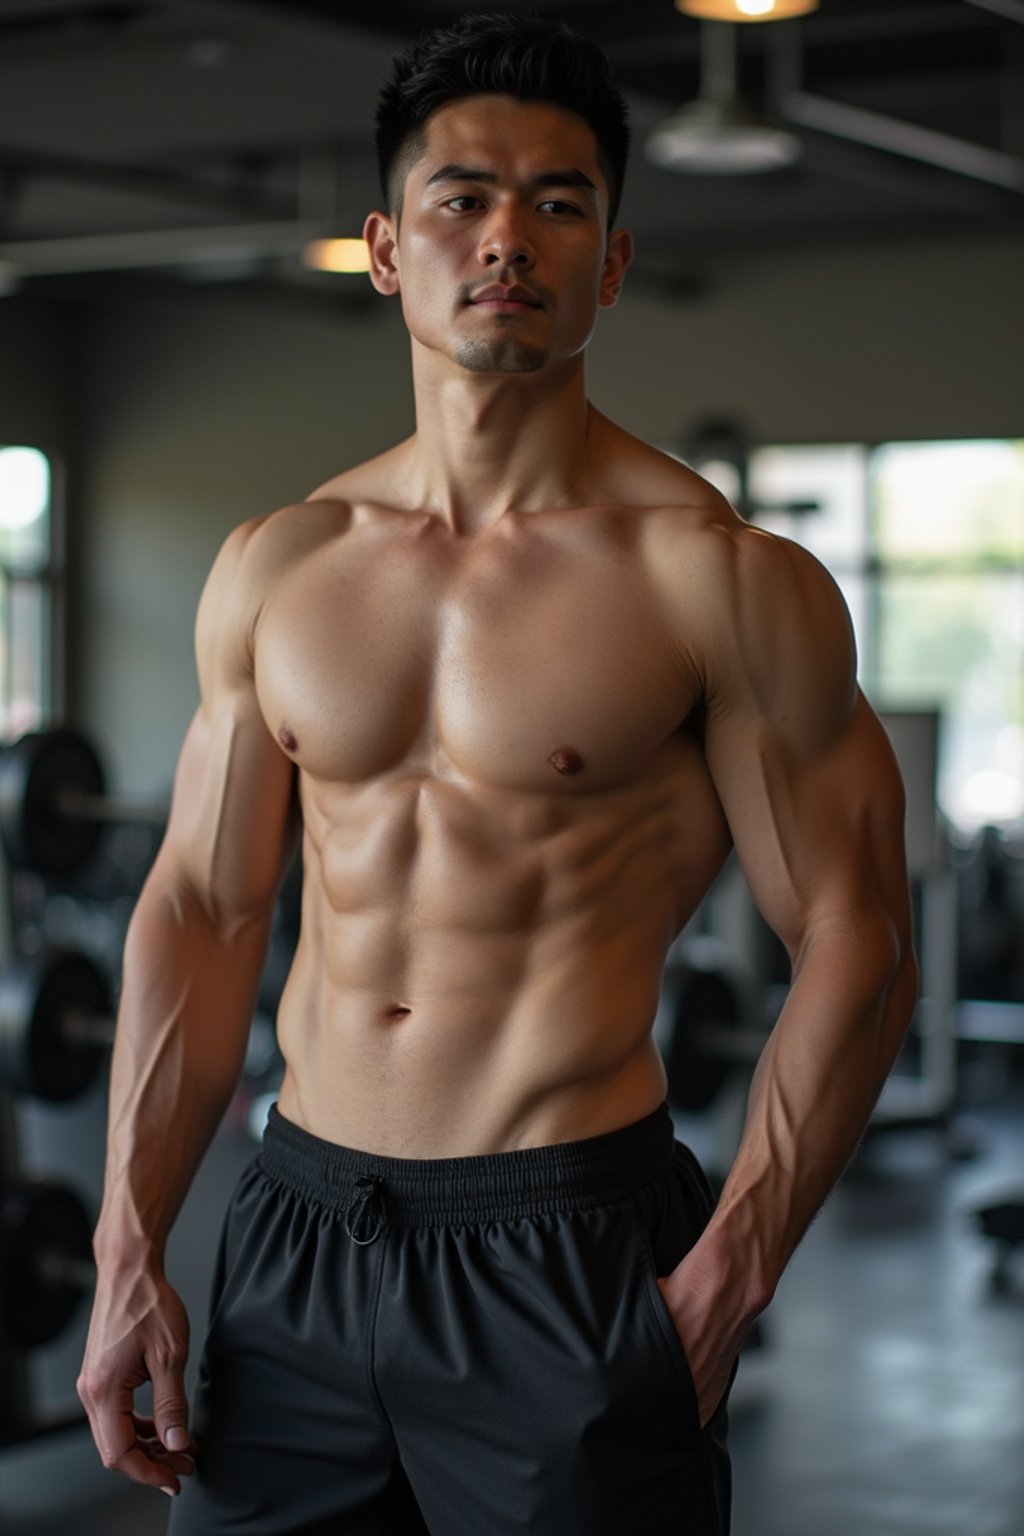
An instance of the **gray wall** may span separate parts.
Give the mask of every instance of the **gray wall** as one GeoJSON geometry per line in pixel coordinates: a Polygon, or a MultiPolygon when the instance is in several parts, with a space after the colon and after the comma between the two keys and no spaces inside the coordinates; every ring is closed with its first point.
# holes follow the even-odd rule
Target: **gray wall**
{"type": "MultiPolygon", "coordinates": [[[[396,303],[380,300],[358,314],[284,310],[207,291],[141,307],[95,308],[82,320],[82,463],[76,714],[102,743],[114,783],[137,793],[166,793],[180,741],[195,702],[191,625],[202,581],[223,536],[238,521],[302,497],[330,474],[380,450],[412,428],[407,343],[396,303]]],[[[677,440],[693,419],[709,410],[739,414],[759,440],[799,441],[1022,434],[1020,359],[1024,354],[1024,241],[1006,239],[753,258],[746,252],[715,267],[704,295],[677,304],[640,285],[600,320],[590,357],[590,393],[596,404],[639,435],[661,442],[677,440]]]]}

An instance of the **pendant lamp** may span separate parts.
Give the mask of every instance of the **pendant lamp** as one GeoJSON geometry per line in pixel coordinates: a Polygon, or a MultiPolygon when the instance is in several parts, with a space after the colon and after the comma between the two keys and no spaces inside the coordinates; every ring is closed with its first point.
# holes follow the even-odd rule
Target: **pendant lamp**
{"type": "Polygon", "coordinates": [[[675,0],[676,7],[682,12],[702,19],[736,23],[749,22],[764,22],[787,19],[807,14],[818,8],[819,0],[675,0]]]}

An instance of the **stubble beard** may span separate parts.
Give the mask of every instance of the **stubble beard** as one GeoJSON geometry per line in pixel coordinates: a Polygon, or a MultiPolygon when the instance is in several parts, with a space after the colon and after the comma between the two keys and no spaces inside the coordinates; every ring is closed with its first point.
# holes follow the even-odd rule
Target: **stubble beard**
{"type": "Polygon", "coordinates": [[[503,336],[488,339],[468,338],[459,342],[455,351],[455,361],[469,372],[508,374],[536,371],[545,365],[548,355],[546,350],[525,343],[513,336],[503,336]]]}

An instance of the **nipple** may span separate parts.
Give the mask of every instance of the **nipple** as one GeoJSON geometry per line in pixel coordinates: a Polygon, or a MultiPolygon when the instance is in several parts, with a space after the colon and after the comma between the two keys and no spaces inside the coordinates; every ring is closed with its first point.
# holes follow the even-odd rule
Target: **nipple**
{"type": "Polygon", "coordinates": [[[285,724],[281,726],[278,732],[278,740],[283,748],[289,752],[293,752],[297,749],[298,745],[297,739],[289,726],[285,724]]]}
{"type": "Polygon", "coordinates": [[[556,749],[551,754],[548,760],[551,766],[559,773],[567,775],[573,775],[579,773],[583,768],[584,764],[578,752],[570,746],[564,746],[556,749]]]}

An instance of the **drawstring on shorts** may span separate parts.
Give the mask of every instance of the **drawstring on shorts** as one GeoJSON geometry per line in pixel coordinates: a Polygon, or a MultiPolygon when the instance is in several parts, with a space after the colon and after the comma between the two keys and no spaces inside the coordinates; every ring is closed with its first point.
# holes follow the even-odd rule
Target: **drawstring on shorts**
{"type": "Polygon", "coordinates": [[[379,1205],[374,1212],[376,1223],[371,1234],[365,1237],[357,1236],[357,1230],[372,1201],[379,1198],[379,1192],[384,1180],[377,1176],[361,1176],[356,1179],[357,1192],[352,1199],[345,1216],[345,1228],[352,1241],[361,1246],[372,1244],[380,1235],[384,1228],[384,1217],[379,1205]]]}

